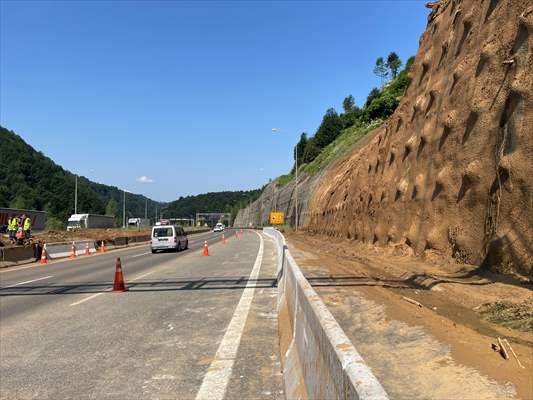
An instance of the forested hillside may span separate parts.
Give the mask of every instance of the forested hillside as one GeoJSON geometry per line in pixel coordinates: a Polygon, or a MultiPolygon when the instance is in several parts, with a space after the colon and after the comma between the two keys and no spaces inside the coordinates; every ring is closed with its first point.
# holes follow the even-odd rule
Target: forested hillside
{"type": "MultiPolygon", "coordinates": [[[[68,216],[74,212],[74,197],[75,175],[64,169],[42,153],[37,151],[16,134],[4,127],[0,127],[0,207],[25,208],[30,209],[43,210],[47,212],[47,228],[61,229],[65,226],[68,216]]],[[[115,215],[117,224],[122,225],[122,192],[119,188],[93,182],[84,177],[79,176],[78,181],[78,213],[89,213],[115,215]]],[[[145,210],[146,197],[138,194],[127,194],[126,218],[144,216],[145,210]]],[[[148,199],[149,214],[153,215],[153,211],[158,202],[148,199]]]]}
{"type": "Polygon", "coordinates": [[[168,204],[164,209],[164,217],[178,217],[193,218],[196,212],[222,212],[231,213],[234,218],[239,209],[244,207],[252,201],[256,200],[261,193],[262,189],[247,191],[234,191],[214,192],[193,196],[181,197],[177,200],[168,204]]]}
{"type": "MultiPolygon", "coordinates": [[[[47,211],[47,229],[64,229],[67,219],[74,211],[74,197],[75,175],[58,165],[52,160],[26,143],[22,138],[4,127],[0,127],[0,200],[0,207],[24,208],[47,211]]],[[[144,217],[146,200],[148,205],[148,217],[153,219],[155,215],[155,208],[163,209],[163,217],[194,217],[196,212],[228,212],[235,216],[238,210],[258,197],[261,190],[251,191],[238,191],[214,192],[193,196],[181,197],[177,200],[167,204],[148,199],[143,195],[127,193],[126,206],[126,217],[144,217]]],[[[117,187],[93,182],[84,177],[78,176],[78,212],[114,215],[117,226],[122,226],[122,210],[123,192],[117,187]]]]}

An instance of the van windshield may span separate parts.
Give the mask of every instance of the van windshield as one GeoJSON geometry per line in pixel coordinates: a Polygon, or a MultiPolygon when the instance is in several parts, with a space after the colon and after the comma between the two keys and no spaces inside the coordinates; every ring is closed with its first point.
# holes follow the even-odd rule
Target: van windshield
{"type": "Polygon", "coordinates": [[[155,238],[162,237],[169,237],[173,236],[173,232],[172,228],[155,228],[153,233],[153,237],[157,237],[155,238]]]}

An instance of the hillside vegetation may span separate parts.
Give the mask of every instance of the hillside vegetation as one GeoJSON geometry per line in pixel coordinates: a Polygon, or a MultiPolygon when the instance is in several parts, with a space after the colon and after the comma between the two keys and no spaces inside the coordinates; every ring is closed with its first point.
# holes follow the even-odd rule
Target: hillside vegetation
{"type": "MultiPolygon", "coordinates": [[[[377,59],[374,71],[385,83],[382,87],[372,89],[368,95],[365,104],[360,108],[355,103],[353,96],[349,95],[343,101],[344,112],[339,115],[333,107],[327,110],[320,125],[314,135],[309,138],[306,132],[301,134],[299,142],[295,146],[294,152],[300,165],[300,170],[312,174],[319,171],[333,160],[347,151],[366,134],[377,127],[395,111],[409,83],[408,72],[414,60],[413,56],[407,61],[404,69],[400,71],[401,62],[395,53],[391,53],[385,63],[382,57],[377,59]]],[[[276,181],[279,186],[283,186],[293,179],[294,167],[289,174],[278,177],[276,181]]]]}
{"type": "MultiPolygon", "coordinates": [[[[22,138],[4,127],[0,127],[0,186],[0,207],[22,208],[39,210],[47,212],[47,229],[61,229],[65,227],[67,219],[74,211],[74,197],[75,175],[58,165],[52,160],[26,143],[22,138]]],[[[123,193],[119,188],[93,182],[82,176],[78,176],[78,212],[114,215],[118,225],[122,225],[122,203],[123,193]]],[[[127,194],[127,203],[126,218],[144,216],[146,197],[138,194],[127,194]]],[[[158,202],[148,199],[148,210],[152,213],[158,202]]]]}
{"type": "Polygon", "coordinates": [[[177,217],[194,218],[197,212],[220,212],[231,213],[233,219],[240,208],[242,208],[259,197],[261,189],[246,191],[233,191],[213,192],[192,196],[181,197],[177,200],[170,203],[164,208],[164,216],[177,217]]]}

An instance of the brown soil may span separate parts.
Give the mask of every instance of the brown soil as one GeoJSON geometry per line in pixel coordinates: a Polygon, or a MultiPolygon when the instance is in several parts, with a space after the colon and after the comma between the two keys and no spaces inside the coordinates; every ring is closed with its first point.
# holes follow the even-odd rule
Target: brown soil
{"type": "Polygon", "coordinates": [[[375,363],[379,378],[389,381],[385,388],[400,398],[418,398],[417,393],[407,391],[417,387],[426,389],[426,397],[439,398],[454,398],[453,390],[462,385],[468,385],[469,391],[463,391],[463,398],[496,398],[508,397],[515,390],[504,385],[511,381],[519,398],[533,399],[533,332],[530,327],[533,310],[532,284],[510,278],[502,279],[475,266],[463,264],[427,262],[415,257],[408,246],[380,247],[344,239],[333,241],[322,235],[311,235],[300,233],[288,233],[289,248],[310,282],[322,297],[342,326],[369,364],[375,363]],[[526,369],[519,368],[513,356],[507,361],[491,348],[491,343],[497,343],[497,337],[508,339],[526,369]],[[393,381],[406,367],[419,381],[413,386],[394,385],[393,381]],[[404,355],[401,346],[386,348],[392,343],[396,343],[399,339],[390,339],[391,331],[408,339],[404,355]],[[409,366],[394,365],[399,362],[390,353],[409,358],[409,366]],[[404,296],[422,303],[422,309],[404,300],[404,296]],[[436,385],[429,384],[437,378],[444,383],[448,377],[449,384],[436,385]],[[367,334],[366,342],[363,333],[371,326],[378,330],[367,334]],[[492,385],[495,379],[501,386],[492,385]],[[449,347],[449,356],[443,357],[449,347]],[[365,322],[358,326],[362,317],[365,322]],[[429,363],[428,356],[435,364],[429,363]],[[503,325],[519,328],[511,329],[503,325]]]}
{"type": "Polygon", "coordinates": [[[434,2],[426,31],[421,36],[419,49],[409,74],[411,82],[396,111],[382,126],[366,136],[354,150],[329,166],[318,183],[302,220],[310,231],[337,237],[350,238],[369,243],[405,243],[418,255],[435,252],[463,263],[481,264],[488,269],[505,273],[514,272],[533,277],[533,164],[532,160],[533,148],[533,54],[532,50],[533,10],[531,0],[442,0],[434,2]]]}
{"type": "Polygon", "coordinates": [[[111,228],[109,229],[90,229],[74,231],[50,231],[34,234],[34,241],[39,241],[45,243],[62,242],[67,241],[88,239],[101,240],[112,240],[119,237],[133,237],[150,235],[151,228],[144,228],[140,230],[132,229],[111,228]]]}
{"type": "MultiPolygon", "coordinates": [[[[73,231],[48,231],[35,233],[32,238],[32,243],[50,243],[91,239],[98,241],[104,240],[111,241],[117,238],[124,237],[129,237],[127,238],[150,235],[151,233],[151,227],[139,229],[133,229],[111,228],[107,229],[89,229],[73,231]]],[[[7,247],[13,247],[6,234],[2,239],[3,244],[7,247]]],[[[186,227],[185,230],[190,233],[198,230],[202,231],[206,228],[190,228],[186,227]]]]}

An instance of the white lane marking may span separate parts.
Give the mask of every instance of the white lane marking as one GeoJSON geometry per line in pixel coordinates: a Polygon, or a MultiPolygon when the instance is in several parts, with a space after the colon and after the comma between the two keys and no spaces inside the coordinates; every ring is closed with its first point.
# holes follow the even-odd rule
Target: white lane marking
{"type": "Polygon", "coordinates": [[[214,359],[211,364],[203,380],[200,388],[196,396],[196,400],[221,400],[224,398],[227,386],[231,376],[232,368],[236,358],[242,335],[254,295],[254,288],[255,282],[251,282],[257,279],[262,262],[264,245],[262,236],[258,233],[260,240],[260,244],[258,253],[252,270],[245,288],[224,336],[219,346],[214,359]]]}
{"type": "Polygon", "coordinates": [[[3,289],[9,288],[34,282],[39,281],[46,279],[52,278],[54,276],[48,276],[44,277],[27,281],[22,282],[15,284],[7,286],[2,288],[3,289]]]}
{"type": "Polygon", "coordinates": [[[156,271],[151,271],[146,273],[131,279],[130,281],[134,281],[142,278],[151,274],[156,271]]]}
{"type": "MultiPolygon", "coordinates": [[[[99,296],[103,294],[105,292],[99,292],[76,302],[70,304],[70,306],[75,306],[85,302],[99,296]]],[[[105,290],[108,291],[110,290],[105,290]]]]}
{"type": "MultiPolygon", "coordinates": [[[[109,288],[105,289],[105,291],[98,293],[92,295],[88,297],[73,303],[69,306],[74,306],[80,304],[97,297],[102,294],[112,291],[112,287],[109,288]]],[[[129,280],[130,282],[133,281],[140,279],[151,274],[156,271],[151,271],[136,277],[129,280]]]]}
{"type": "Polygon", "coordinates": [[[143,253],[131,256],[130,258],[134,258],[149,254],[151,254],[151,252],[147,252],[143,253]]]}
{"type": "MultiPolygon", "coordinates": [[[[49,260],[46,267],[36,262],[29,265],[16,268],[12,267],[0,268],[0,274],[4,273],[20,271],[21,270],[31,268],[47,268],[47,266],[52,266],[59,264],[71,262],[75,262],[81,260],[90,260],[90,258],[81,256],[74,259],[69,259],[68,257],[56,259],[49,260]]],[[[111,249],[106,251],[106,253],[92,253],[91,256],[104,256],[111,253],[136,250],[144,246],[148,246],[148,244],[143,244],[139,245],[116,249],[111,249]]]]}

